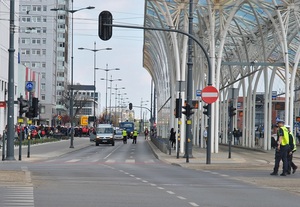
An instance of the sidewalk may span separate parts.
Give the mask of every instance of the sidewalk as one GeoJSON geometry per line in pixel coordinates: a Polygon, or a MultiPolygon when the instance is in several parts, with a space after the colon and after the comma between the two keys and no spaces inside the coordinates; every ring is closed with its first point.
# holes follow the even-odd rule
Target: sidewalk
{"type": "Polygon", "coordinates": [[[184,158],[184,154],[179,153],[179,158],[177,158],[177,154],[175,150],[171,149],[171,155],[169,155],[169,152],[166,154],[162,152],[150,141],[148,141],[150,147],[157,158],[171,164],[189,168],[195,168],[195,167],[204,169],[211,168],[230,168],[245,167],[249,168],[249,166],[255,167],[259,166],[268,168],[268,169],[272,170],[274,163],[274,150],[267,151],[260,149],[253,149],[245,148],[238,146],[232,146],[231,151],[231,158],[229,158],[229,151],[227,145],[220,145],[218,153],[211,153],[210,158],[210,162],[208,165],[207,162],[208,162],[206,149],[194,146],[192,150],[192,157],[189,158],[189,162],[184,158]]]}
{"type": "MultiPolygon", "coordinates": [[[[70,148],[70,139],[66,140],[62,140],[57,142],[51,142],[39,144],[30,145],[30,156],[29,158],[27,157],[28,153],[28,147],[26,146],[22,146],[22,161],[30,162],[35,161],[46,160],[50,158],[56,157],[85,148],[93,144],[89,141],[89,137],[74,137],[73,144],[74,148],[70,148]]],[[[14,156],[17,161],[19,158],[19,146],[15,146],[14,149],[14,156]]],[[[2,156],[2,147],[0,151],[0,152],[2,156]]]]}

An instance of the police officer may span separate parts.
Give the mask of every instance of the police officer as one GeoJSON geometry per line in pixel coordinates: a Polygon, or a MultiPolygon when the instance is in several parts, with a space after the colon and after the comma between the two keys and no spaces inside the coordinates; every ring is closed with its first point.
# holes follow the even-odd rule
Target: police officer
{"type": "Polygon", "coordinates": [[[138,132],[135,128],[133,134],[133,140],[132,144],[136,144],[137,136],[138,136],[138,132]]]}
{"type": "Polygon", "coordinates": [[[291,173],[291,169],[293,169],[292,174],[293,172],[293,175],[296,171],[297,167],[293,162],[292,159],[293,161],[293,154],[297,149],[296,143],[296,139],[295,138],[291,132],[290,127],[289,125],[285,125],[286,129],[287,128],[289,132],[289,145],[290,147],[288,151],[288,174],[290,174],[291,173]]]}
{"type": "Polygon", "coordinates": [[[277,138],[278,136],[277,142],[277,146],[275,154],[275,163],[273,171],[270,175],[278,175],[278,172],[280,160],[282,160],[283,164],[283,170],[280,176],[286,176],[288,171],[288,161],[287,157],[289,146],[289,135],[288,130],[284,125],[284,121],[282,120],[278,120],[277,123],[279,128],[277,132],[277,138]]]}
{"type": "Polygon", "coordinates": [[[122,133],[123,139],[123,143],[126,144],[127,144],[127,133],[126,129],[123,129],[122,133]]]}

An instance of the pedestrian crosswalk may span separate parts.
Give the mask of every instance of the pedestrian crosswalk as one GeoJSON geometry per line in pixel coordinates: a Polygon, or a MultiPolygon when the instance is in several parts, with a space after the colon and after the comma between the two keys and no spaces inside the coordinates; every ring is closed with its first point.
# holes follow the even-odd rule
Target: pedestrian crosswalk
{"type": "Polygon", "coordinates": [[[112,164],[116,163],[121,164],[151,164],[155,163],[155,160],[152,159],[140,161],[135,159],[116,160],[112,159],[79,159],[61,160],[54,159],[52,160],[48,160],[44,162],[51,163],[63,163],[67,164],[84,163],[95,163],[108,164],[112,164]]]}
{"type": "Polygon", "coordinates": [[[1,199],[0,206],[3,207],[21,207],[19,206],[26,207],[34,207],[34,198],[33,187],[31,186],[9,186],[5,191],[5,193],[1,195],[1,199]]]}

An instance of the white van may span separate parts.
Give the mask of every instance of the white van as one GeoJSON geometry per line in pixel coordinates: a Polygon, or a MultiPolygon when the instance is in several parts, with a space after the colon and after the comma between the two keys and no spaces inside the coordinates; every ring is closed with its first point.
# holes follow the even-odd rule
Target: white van
{"type": "Polygon", "coordinates": [[[112,126],[109,124],[99,124],[97,127],[95,132],[96,136],[95,140],[96,146],[99,146],[99,144],[112,144],[113,147],[115,144],[114,134],[114,130],[112,126]]]}

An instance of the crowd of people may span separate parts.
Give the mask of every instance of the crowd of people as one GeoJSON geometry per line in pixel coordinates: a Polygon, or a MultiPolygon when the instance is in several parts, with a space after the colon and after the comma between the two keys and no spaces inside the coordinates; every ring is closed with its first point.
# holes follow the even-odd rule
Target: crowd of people
{"type": "Polygon", "coordinates": [[[279,176],[287,176],[288,174],[295,173],[298,167],[294,164],[293,159],[293,155],[296,151],[297,150],[296,141],[295,137],[293,136],[291,127],[288,125],[284,125],[285,122],[282,120],[278,120],[277,123],[277,139],[273,147],[275,148],[275,163],[273,171],[270,175],[278,175],[280,161],[282,161],[282,172],[279,176]]]}
{"type": "MultiPolygon", "coordinates": [[[[30,133],[31,138],[35,138],[37,139],[47,137],[52,137],[56,135],[67,136],[71,135],[71,127],[61,126],[59,125],[55,127],[51,126],[45,126],[41,124],[42,125],[35,126],[37,125],[15,125],[15,132],[17,137],[20,137],[21,130],[24,134],[23,139],[26,139],[30,133]]],[[[78,137],[85,136],[89,136],[90,133],[94,130],[92,126],[91,128],[84,126],[80,126],[78,127],[74,127],[74,136],[80,136],[78,137]]]]}

